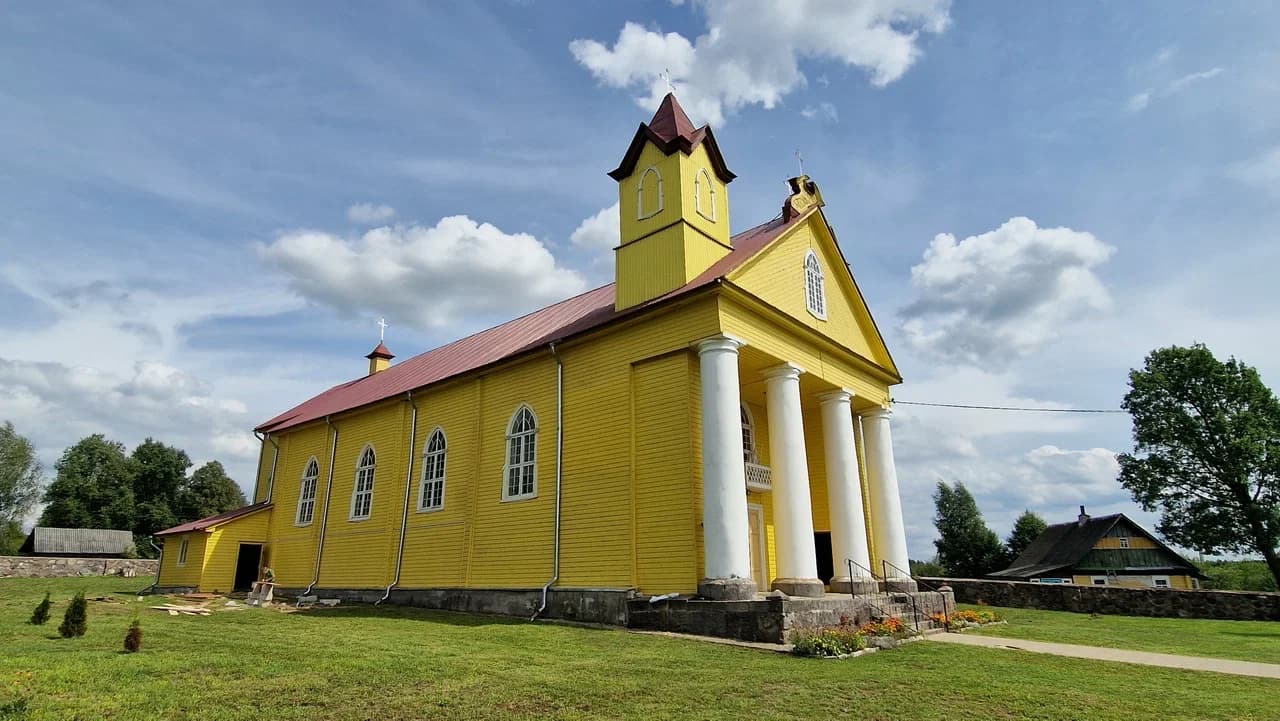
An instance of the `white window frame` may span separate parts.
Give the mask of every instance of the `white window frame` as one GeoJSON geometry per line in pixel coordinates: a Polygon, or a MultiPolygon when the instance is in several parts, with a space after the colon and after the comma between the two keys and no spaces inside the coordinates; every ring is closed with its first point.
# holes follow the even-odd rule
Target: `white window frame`
{"type": "Polygon", "coordinates": [[[662,212],[664,208],[664,192],[662,175],[655,166],[648,166],[641,174],[637,189],[637,220],[643,220],[654,216],[662,212]],[[650,212],[646,213],[644,207],[644,194],[645,184],[651,172],[657,179],[657,207],[650,212]]]}
{"type": "Polygon", "coordinates": [[[1190,580],[1191,588],[1194,590],[1199,590],[1201,587],[1199,579],[1191,576],[1190,580]]]}
{"type": "Polygon", "coordinates": [[[529,404],[521,404],[512,415],[507,428],[502,482],[502,501],[516,501],[537,498],[537,446],[538,418],[529,404]],[[516,425],[524,413],[528,413],[532,423],[532,429],[516,431],[516,425]],[[512,470],[519,474],[517,493],[511,493],[510,481],[512,470]],[[530,490],[525,490],[525,471],[530,474],[530,490]],[[513,450],[520,452],[520,458],[516,463],[512,463],[513,450]]]}
{"type": "Polygon", "coordinates": [[[318,459],[314,456],[308,460],[300,481],[299,497],[295,515],[295,526],[302,527],[309,526],[313,522],[315,509],[319,475],[318,459]],[[306,512],[306,520],[303,519],[304,508],[306,512]],[[310,473],[314,469],[314,476],[310,473]]]}
{"type": "Polygon", "coordinates": [[[745,463],[758,463],[758,455],[757,450],[758,446],[753,416],[747,403],[740,403],[740,409],[742,436],[743,455],[745,463]]]}
{"type": "Polygon", "coordinates": [[[437,426],[424,443],[422,458],[422,470],[418,498],[418,512],[433,512],[443,510],[445,495],[445,480],[447,472],[447,438],[442,428],[437,426]],[[439,448],[433,448],[433,443],[439,438],[439,448]],[[429,492],[434,503],[428,503],[429,492]]]}
{"type": "Polygon", "coordinates": [[[1091,585],[1096,586],[1106,586],[1110,585],[1106,576],[1091,576],[1091,585]]]}
{"type": "Polygon", "coordinates": [[[1121,536],[1118,540],[1119,548],[1124,549],[1130,548],[1130,541],[1129,537],[1125,536],[1121,536]]]}
{"type": "Polygon", "coordinates": [[[825,276],[820,260],[811,248],[806,255],[804,263],[804,273],[806,306],[809,313],[820,320],[827,320],[827,306],[825,294],[825,276]]]}
{"type": "Polygon", "coordinates": [[[711,180],[709,173],[705,168],[700,168],[695,177],[694,189],[695,193],[695,211],[704,218],[711,222],[716,222],[717,216],[717,209],[715,184],[711,180]],[[702,198],[701,189],[705,178],[706,187],[709,191],[710,213],[708,214],[702,206],[702,198]]]}
{"type": "Polygon", "coordinates": [[[187,562],[189,547],[189,536],[185,535],[180,539],[177,561],[177,567],[185,567],[187,562]]]}
{"type": "Polygon", "coordinates": [[[1152,576],[1151,578],[1153,587],[1167,589],[1172,588],[1170,576],[1152,576]],[[1164,585],[1161,585],[1162,581],[1164,585]]]}
{"type": "Polygon", "coordinates": [[[349,521],[363,521],[371,517],[374,488],[376,477],[376,452],[372,444],[366,444],[357,457],[357,461],[349,512],[349,521]],[[371,457],[371,463],[366,463],[365,459],[367,455],[371,457]],[[356,513],[363,506],[363,513],[356,513]]]}

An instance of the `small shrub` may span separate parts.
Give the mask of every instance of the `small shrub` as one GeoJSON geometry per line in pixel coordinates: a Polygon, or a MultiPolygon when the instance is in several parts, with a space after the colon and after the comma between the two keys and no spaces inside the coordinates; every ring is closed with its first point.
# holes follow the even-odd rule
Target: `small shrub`
{"type": "Polygon", "coordinates": [[[836,657],[853,653],[865,649],[867,645],[866,637],[850,626],[842,626],[817,629],[798,633],[793,639],[793,654],[798,656],[819,657],[836,657]]]}
{"type": "Polygon", "coordinates": [[[967,609],[956,610],[948,615],[940,613],[932,615],[931,619],[939,625],[944,625],[949,630],[959,630],[967,627],[984,625],[1003,621],[1003,618],[993,611],[985,608],[975,610],[967,609]]]}
{"type": "Polygon", "coordinates": [[[124,648],[127,653],[135,653],[139,651],[142,645],[143,634],[139,619],[134,619],[129,628],[124,639],[124,648]]]}
{"type": "Polygon", "coordinates": [[[34,610],[30,619],[30,623],[34,625],[42,625],[46,623],[50,616],[51,601],[49,592],[47,591],[43,599],[34,610]]]}
{"type": "Polygon", "coordinates": [[[63,621],[59,628],[59,632],[63,638],[83,637],[87,630],[87,602],[83,591],[79,591],[72,600],[65,613],[63,621]]]}
{"type": "Polygon", "coordinates": [[[906,628],[900,618],[896,617],[891,617],[877,621],[873,621],[865,624],[858,630],[862,634],[868,636],[892,637],[896,638],[908,635],[912,635],[913,632],[906,628]]]}

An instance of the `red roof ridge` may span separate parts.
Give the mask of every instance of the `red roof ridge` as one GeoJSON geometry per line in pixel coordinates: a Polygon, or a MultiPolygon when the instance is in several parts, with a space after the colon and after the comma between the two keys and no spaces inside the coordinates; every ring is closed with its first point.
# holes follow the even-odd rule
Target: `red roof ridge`
{"type": "Polygon", "coordinates": [[[261,502],[206,517],[154,533],[155,536],[171,535],[205,530],[207,528],[239,518],[269,508],[272,504],[269,499],[261,502]]]}
{"type": "Polygon", "coordinates": [[[669,92],[663,99],[649,124],[649,128],[665,141],[669,142],[677,137],[682,137],[692,140],[695,129],[689,118],[672,93],[669,92]]]}

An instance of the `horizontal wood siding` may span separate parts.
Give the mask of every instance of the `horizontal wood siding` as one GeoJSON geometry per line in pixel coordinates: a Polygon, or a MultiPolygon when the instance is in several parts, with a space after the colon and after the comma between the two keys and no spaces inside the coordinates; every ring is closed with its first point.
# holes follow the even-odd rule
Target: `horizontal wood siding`
{"type": "Polygon", "coordinates": [[[161,572],[159,576],[159,586],[167,586],[196,587],[200,584],[203,571],[207,533],[202,531],[186,534],[165,537],[161,572]],[[181,542],[184,538],[188,540],[188,548],[185,565],[179,567],[178,562],[181,542]]]}
{"type": "Polygon", "coordinates": [[[216,527],[208,536],[205,554],[205,563],[199,590],[203,592],[229,592],[233,590],[235,573],[238,560],[239,546],[243,543],[267,544],[271,511],[261,511],[216,527]]]}
{"type": "Polygon", "coordinates": [[[324,423],[318,423],[285,433],[276,440],[280,445],[280,453],[273,492],[273,507],[269,521],[267,557],[279,584],[285,587],[305,587],[312,582],[315,570],[316,548],[324,505],[329,463],[329,432],[324,423]],[[318,463],[319,471],[316,493],[316,504],[312,522],[302,526],[296,525],[298,500],[301,488],[301,481],[308,462],[314,457],[318,463]]]}

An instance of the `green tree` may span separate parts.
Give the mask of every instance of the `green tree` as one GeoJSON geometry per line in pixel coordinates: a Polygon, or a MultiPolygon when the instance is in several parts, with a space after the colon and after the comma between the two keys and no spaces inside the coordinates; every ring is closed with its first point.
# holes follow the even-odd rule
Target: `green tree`
{"type": "Polygon", "coordinates": [[[1024,510],[1024,513],[1017,518],[1010,534],[1006,541],[1008,555],[1010,562],[1016,558],[1048,528],[1047,524],[1041,516],[1029,510],[1024,510]]]}
{"type": "Polygon", "coordinates": [[[64,638],[83,637],[87,630],[87,603],[83,589],[75,595],[64,614],[63,622],[59,627],[59,633],[64,638]]]}
{"type": "Polygon", "coordinates": [[[5,422],[0,428],[0,555],[10,555],[15,553],[23,538],[22,523],[40,497],[43,474],[43,470],[37,458],[33,444],[26,438],[17,433],[11,422],[5,422]]]}
{"type": "Polygon", "coordinates": [[[133,487],[136,465],[125,453],[123,444],[107,440],[101,433],[84,438],[66,450],[55,466],[56,476],[46,489],[44,499],[47,505],[40,519],[42,526],[133,530],[135,513],[133,487]]]}
{"type": "Polygon", "coordinates": [[[934,542],[938,553],[938,561],[950,577],[977,578],[1005,567],[1007,560],[1006,550],[996,534],[986,524],[972,495],[962,483],[957,481],[953,488],[942,482],[938,482],[934,497],[936,511],[935,522],[940,538],[934,542]]]}
{"type": "Polygon", "coordinates": [[[210,461],[196,470],[180,489],[175,500],[175,511],[182,522],[190,521],[242,507],[246,504],[246,499],[236,482],[228,477],[222,464],[216,461],[210,461]]]}
{"type": "Polygon", "coordinates": [[[1198,344],[1188,348],[1173,346],[1155,350],[1147,356],[1143,370],[1130,371],[1130,387],[1122,405],[1132,415],[1134,452],[1120,455],[1120,482],[1145,510],[1162,512],[1158,530],[1169,541],[1207,554],[1260,552],[1274,577],[1280,583],[1280,558],[1276,549],[1280,534],[1280,403],[1253,368],[1232,358],[1222,363],[1205,346],[1198,344]]]}
{"type": "Polygon", "coordinates": [[[180,521],[174,511],[177,494],[186,480],[186,472],[192,463],[186,451],[148,438],[135,448],[131,455],[137,470],[133,483],[133,490],[136,503],[133,532],[138,537],[150,536],[157,531],[177,525],[180,521]]]}

